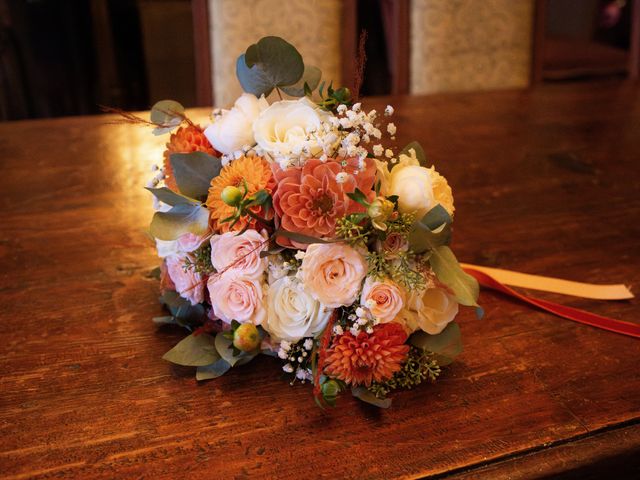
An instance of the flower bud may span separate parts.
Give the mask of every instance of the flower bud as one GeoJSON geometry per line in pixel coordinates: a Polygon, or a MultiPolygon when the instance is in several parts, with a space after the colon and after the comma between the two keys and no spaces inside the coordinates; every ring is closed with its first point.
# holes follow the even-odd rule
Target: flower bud
{"type": "Polygon", "coordinates": [[[256,350],[260,344],[260,336],[258,330],[253,324],[245,323],[238,326],[233,335],[233,346],[238,349],[244,352],[251,352],[256,350]]]}
{"type": "Polygon", "coordinates": [[[335,400],[340,392],[340,387],[338,383],[334,380],[328,380],[322,384],[321,390],[324,399],[328,401],[335,401],[335,400]]]}
{"type": "Polygon", "coordinates": [[[388,220],[392,215],[394,211],[394,203],[381,196],[375,198],[368,208],[367,213],[371,219],[374,227],[385,232],[387,230],[387,226],[384,222],[388,220]]]}
{"type": "Polygon", "coordinates": [[[241,202],[243,195],[241,191],[238,187],[232,186],[228,186],[223,189],[221,194],[221,198],[226,205],[233,206],[237,206],[241,202]]]}

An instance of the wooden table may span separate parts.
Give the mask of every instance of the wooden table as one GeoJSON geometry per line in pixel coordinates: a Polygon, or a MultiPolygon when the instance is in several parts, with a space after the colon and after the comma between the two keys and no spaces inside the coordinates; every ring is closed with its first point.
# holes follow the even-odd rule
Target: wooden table
{"type": "MultiPolygon", "coordinates": [[[[156,327],[150,319],[161,314],[157,282],[147,275],[158,262],[145,232],[151,214],[150,195],[142,189],[162,151],[162,141],[143,128],[104,124],[109,117],[85,117],[0,124],[1,199],[0,220],[0,478],[46,478],[280,478],[413,478],[451,475],[455,478],[533,478],[570,471],[577,479],[614,471],[617,477],[640,475],[640,341],[544,314],[489,292],[481,296],[487,315],[479,322],[469,310],[460,315],[466,350],[436,384],[395,395],[393,408],[382,411],[344,395],[336,409],[324,412],[315,406],[308,386],[290,387],[280,376],[278,363],[267,356],[212,382],[197,385],[190,370],[174,368],[160,357],[183,336],[183,331],[156,327]]],[[[399,144],[417,138],[454,188],[457,209],[454,247],[461,261],[592,282],[640,284],[640,90],[626,83],[545,85],[536,91],[374,99],[368,104],[381,110],[388,101],[396,106],[399,144]]],[[[639,321],[640,301],[600,302],[540,293],[541,297],[621,319],[639,321]]]]}

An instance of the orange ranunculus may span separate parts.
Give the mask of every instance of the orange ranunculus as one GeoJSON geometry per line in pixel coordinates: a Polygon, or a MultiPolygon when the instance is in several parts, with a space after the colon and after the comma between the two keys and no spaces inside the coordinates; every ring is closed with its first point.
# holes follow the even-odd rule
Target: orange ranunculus
{"type": "Polygon", "coordinates": [[[215,156],[219,156],[219,153],[214,150],[205,136],[201,127],[193,124],[178,128],[171,136],[164,152],[164,159],[165,185],[170,189],[177,192],[178,190],[175,180],[170,162],[170,154],[175,153],[180,153],[203,152],[215,156]]]}
{"type": "MultiPolygon", "coordinates": [[[[330,159],[324,163],[318,159],[310,159],[301,167],[290,167],[283,170],[275,163],[273,167],[277,188],[273,198],[273,204],[282,229],[318,238],[330,238],[334,236],[336,221],[347,214],[364,211],[364,207],[348,198],[347,193],[353,193],[357,187],[371,200],[375,194],[372,189],[375,179],[376,166],[372,160],[366,158],[364,170],[358,171],[358,158],[330,159]],[[342,182],[338,181],[337,176],[340,172],[344,178],[342,182]]],[[[293,246],[297,248],[306,248],[305,244],[300,244],[287,238],[280,237],[277,242],[284,246],[293,246]]]]}
{"type": "Polygon", "coordinates": [[[373,334],[361,332],[355,338],[351,333],[347,332],[337,337],[328,351],[324,371],[327,375],[337,378],[349,384],[370,386],[373,381],[382,382],[389,379],[402,368],[402,364],[405,362],[410,347],[405,344],[408,335],[400,324],[392,323],[375,325],[373,334]]]}
{"type": "MultiPolygon", "coordinates": [[[[228,186],[235,186],[242,189],[245,181],[248,189],[247,195],[252,195],[263,189],[272,194],[275,184],[269,163],[262,157],[255,156],[253,157],[241,157],[231,162],[223,168],[219,175],[212,179],[207,200],[207,206],[210,211],[210,224],[214,233],[224,233],[230,231],[231,222],[220,222],[234,214],[236,208],[225,204],[221,197],[223,189],[228,186]]],[[[249,223],[250,228],[255,228],[257,220],[244,216],[233,227],[233,231],[240,231],[249,223]]],[[[266,217],[262,207],[251,208],[258,216],[266,217]]],[[[272,211],[268,217],[272,217],[272,211]]]]}

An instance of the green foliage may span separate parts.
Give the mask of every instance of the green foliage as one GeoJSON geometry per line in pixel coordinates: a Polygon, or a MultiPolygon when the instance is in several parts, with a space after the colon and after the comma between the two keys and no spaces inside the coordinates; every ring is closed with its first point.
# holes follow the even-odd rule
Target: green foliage
{"type": "Polygon", "coordinates": [[[209,365],[197,367],[196,374],[196,380],[201,381],[216,378],[221,376],[225,374],[232,366],[224,359],[220,358],[220,359],[209,365]]]}
{"type": "Polygon", "coordinates": [[[185,338],[165,354],[162,358],[176,364],[186,366],[204,366],[209,365],[217,361],[220,357],[214,345],[214,339],[210,334],[203,333],[201,334],[192,334],[185,338]]]}
{"type": "Polygon", "coordinates": [[[419,331],[410,336],[409,342],[414,346],[424,350],[432,352],[439,365],[444,366],[448,365],[453,362],[456,357],[461,353],[463,349],[460,329],[456,322],[450,322],[442,332],[436,335],[430,335],[424,332],[419,331]]]}
{"type": "Polygon", "coordinates": [[[150,232],[153,237],[162,240],[175,240],[182,235],[186,233],[192,233],[198,235],[204,234],[208,229],[209,214],[207,209],[198,204],[194,205],[190,204],[181,204],[173,206],[168,212],[156,212],[153,217],[150,227],[150,232]]]}
{"type": "Polygon", "coordinates": [[[173,321],[169,321],[167,317],[157,317],[153,319],[155,323],[174,324],[190,329],[202,323],[205,318],[205,312],[204,307],[200,304],[193,305],[187,300],[181,297],[177,292],[168,290],[163,293],[160,298],[160,302],[164,304],[170,311],[173,321]]]}
{"type": "Polygon", "coordinates": [[[402,149],[398,156],[403,155],[410,156],[409,151],[410,149],[414,149],[416,156],[416,158],[419,162],[421,166],[426,167],[427,165],[426,155],[424,150],[418,141],[413,141],[406,146],[402,149]]]}
{"type": "Polygon", "coordinates": [[[362,213],[356,213],[354,214],[350,214],[338,219],[336,223],[336,236],[350,244],[350,245],[365,244],[369,241],[369,235],[371,234],[372,228],[370,221],[363,223],[366,218],[368,218],[366,214],[362,213]]]}
{"type": "Polygon", "coordinates": [[[203,152],[192,152],[190,153],[174,153],[170,155],[170,161],[176,183],[180,192],[188,197],[200,200],[207,197],[211,181],[215,177],[219,174],[222,168],[222,164],[220,159],[207,154],[203,152]]]}
{"type": "Polygon", "coordinates": [[[300,97],[311,94],[311,92],[317,88],[321,78],[322,74],[321,70],[317,67],[310,65],[304,65],[304,72],[302,76],[294,85],[281,87],[282,91],[288,95],[295,97],[300,97]]]}
{"type": "Polygon", "coordinates": [[[440,366],[437,361],[430,352],[421,348],[411,347],[408,355],[407,360],[400,371],[396,372],[392,378],[385,382],[380,383],[374,382],[368,389],[376,398],[383,399],[392,391],[400,388],[407,389],[411,389],[428,380],[434,383],[441,372],[440,366]]]}
{"type": "Polygon", "coordinates": [[[326,98],[324,95],[324,82],[322,82],[319,87],[319,94],[322,100],[317,104],[323,108],[330,111],[335,111],[339,104],[351,105],[352,101],[352,96],[350,90],[344,86],[334,90],[332,83],[328,85],[326,98]]]}
{"type": "Polygon", "coordinates": [[[196,205],[200,203],[200,202],[179,194],[173,191],[166,187],[154,188],[144,187],[149,191],[159,200],[168,205],[172,206],[184,204],[189,205],[196,205]]]}
{"type": "Polygon", "coordinates": [[[477,301],[479,294],[479,286],[477,280],[462,269],[451,249],[447,246],[443,245],[433,249],[429,258],[432,269],[439,281],[449,288],[454,294],[458,303],[467,306],[473,306],[478,307],[477,301]]]}
{"type": "Polygon", "coordinates": [[[214,270],[211,260],[211,246],[210,242],[206,241],[185,260],[185,268],[192,269],[197,273],[204,275],[210,275],[214,270]]]}
{"type": "Polygon", "coordinates": [[[222,334],[218,334],[215,338],[215,347],[220,356],[232,366],[245,364],[251,361],[257,354],[257,353],[238,352],[237,349],[234,349],[232,340],[231,340],[222,334]]]}
{"type": "Polygon", "coordinates": [[[301,56],[295,47],[279,37],[269,36],[261,39],[255,44],[250,45],[244,54],[239,56],[236,63],[236,73],[239,81],[245,92],[251,93],[258,97],[263,94],[267,96],[275,88],[295,85],[303,75],[305,67],[301,56]]]}
{"type": "Polygon", "coordinates": [[[161,135],[169,132],[181,124],[184,119],[184,107],[178,102],[171,100],[162,100],[153,105],[150,114],[150,121],[156,125],[156,128],[151,132],[155,135],[161,135]]]}
{"type": "Polygon", "coordinates": [[[450,241],[452,219],[444,207],[439,204],[434,207],[419,221],[414,224],[408,238],[412,250],[417,253],[423,253],[443,245],[447,245],[450,241]]]}

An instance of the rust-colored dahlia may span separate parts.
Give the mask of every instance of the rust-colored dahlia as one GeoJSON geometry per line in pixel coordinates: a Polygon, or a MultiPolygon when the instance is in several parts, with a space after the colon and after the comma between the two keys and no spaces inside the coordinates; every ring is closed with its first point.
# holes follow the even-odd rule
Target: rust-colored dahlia
{"type": "Polygon", "coordinates": [[[215,156],[219,156],[219,153],[214,150],[208,140],[204,135],[202,128],[197,125],[192,124],[187,126],[178,128],[171,136],[164,152],[164,157],[165,185],[170,189],[177,192],[178,190],[175,180],[170,162],[170,154],[175,153],[180,153],[203,152],[215,156]]]}
{"type": "MultiPolygon", "coordinates": [[[[366,159],[364,170],[358,171],[358,158],[332,159],[324,162],[318,159],[310,159],[301,167],[291,167],[283,170],[276,164],[272,165],[277,186],[273,199],[273,205],[282,228],[289,231],[320,238],[332,238],[335,232],[336,221],[348,213],[364,212],[364,207],[348,198],[347,193],[353,193],[357,187],[371,199],[375,194],[373,190],[376,168],[373,161],[366,159]]],[[[284,246],[293,246],[297,248],[306,248],[306,245],[280,237],[277,242],[284,246]]]]}
{"type": "MultiPolygon", "coordinates": [[[[251,195],[263,189],[271,193],[275,188],[275,184],[269,163],[264,158],[256,156],[247,158],[243,156],[231,162],[223,168],[219,175],[212,180],[207,200],[207,206],[210,211],[210,222],[212,230],[217,233],[224,233],[229,231],[231,222],[220,222],[234,214],[235,208],[224,203],[221,198],[222,190],[228,186],[236,186],[242,190],[245,181],[248,189],[247,195],[251,195]]],[[[253,219],[249,220],[244,216],[233,227],[233,231],[241,231],[249,223],[250,228],[256,228],[257,221],[253,219]]],[[[256,215],[265,218],[265,213],[262,207],[251,208],[256,215]]],[[[267,218],[272,218],[274,212],[270,212],[267,218]]]]}
{"type": "Polygon", "coordinates": [[[374,326],[372,335],[362,332],[355,337],[350,333],[345,333],[336,338],[328,351],[324,372],[328,375],[339,379],[349,384],[370,386],[373,381],[382,382],[391,378],[393,374],[400,370],[406,359],[409,348],[405,343],[408,337],[402,326],[393,322],[374,326]]]}

